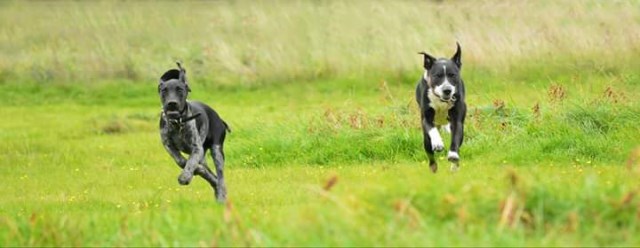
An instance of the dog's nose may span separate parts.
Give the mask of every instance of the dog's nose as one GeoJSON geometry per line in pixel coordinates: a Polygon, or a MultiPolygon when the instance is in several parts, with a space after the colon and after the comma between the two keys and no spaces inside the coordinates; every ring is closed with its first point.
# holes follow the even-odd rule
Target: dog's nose
{"type": "Polygon", "coordinates": [[[449,96],[452,92],[452,90],[450,89],[443,89],[443,94],[447,96],[449,96]]]}
{"type": "Polygon", "coordinates": [[[178,105],[177,101],[170,101],[168,102],[167,103],[167,108],[170,109],[177,109],[178,105]]]}

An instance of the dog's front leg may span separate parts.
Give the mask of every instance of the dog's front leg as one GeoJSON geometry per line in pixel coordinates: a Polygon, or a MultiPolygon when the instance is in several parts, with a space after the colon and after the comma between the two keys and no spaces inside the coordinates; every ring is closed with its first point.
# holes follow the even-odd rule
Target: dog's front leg
{"type": "Polygon", "coordinates": [[[187,160],[182,172],[178,179],[179,183],[182,185],[188,185],[193,177],[194,172],[198,167],[200,162],[203,158],[204,154],[204,150],[201,144],[201,141],[196,127],[193,121],[185,126],[185,132],[184,137],[185,141],[189,144],[190,148],[190,152],[189,159],[187,160]]]}
{"type": "Polygon", "coordinates": [[[433,120],[430,121],[429,118],[423,115],[422,120],[422,125],[424,140],[424,148],[429,160],[429,165],[431,170],[435,173],[437,170],[437,163],[435,159],[434,151],[437,146],[441,151],[444,145],[442,144],[442,140],[437,130],[433,124],[433,120]],[[434,140],[434,138],[440,140],[434,140]],[[432,131],[435,130],[435,133],[432,131]]]}
{"type": "Polygon", "coordinates": [[[182,172],[179,177],[178,180],[181,185],[188,185],[192,179],[193,177],[194,171],[198,168],[199,164],[198,161],[199,161],[198,157],[203,156],[203,151],[202,147],[197,147],[195,146],[191,148],[192,152],[189,158],[186,162],[186,164],[182,171],[182,172]]]}
{"type": "Polygon", "coordinates": [[[461,146],[463,142],[464,130],[464,120],[466,109],[463,107],[461,111],[452,111],[450,115],[450,119],[452,120],[451,125],[451,143],[447,158],[452,164],[451,168],[453,171],[457,170],[459,163],[460,158],[458,153],[461,146]]]}
{"type": "Polygon", "coordinates": [[[458,153],[463,139],[463,125],[460,121],[451,123],[452,134],[452,138],[450,148],[447,156],[448,160],[452,163],[451,166],[451,171],[455,171],[458,169],[459,163],[460,158],[458,153]]]}
{"type": "Polygon", "coordinates": [[[459,160],[459,156],[458,152],[461,145],[462,145],[463,139],[463,134],[464,130],[462,122],[453,122],[451,126],[452,128],[452,138],[450,148],[448,154],[448,160],[452,162],[457,163],[459,160]]]}
{"type": "Polygon", "coordinates": [[[430,139],[430,144],[433,151],[438,152],[444,150],[444,144],[441,136],[438,130],[434,124],[433,123],[433,116],[429,117],[429,115],[426,115],[426,116],[422,118],[422,122],[423,130],[430,139]]]}
{"type": "Polygon", "coordinates": [[[166,150],[174,160],[176,163],[180,168],[184,168],[186,164],[187,160],[183,157],[178,148],[176,147],[168,141],[168,138],[164,137],[162,137],[163,145],[166,150]]]}

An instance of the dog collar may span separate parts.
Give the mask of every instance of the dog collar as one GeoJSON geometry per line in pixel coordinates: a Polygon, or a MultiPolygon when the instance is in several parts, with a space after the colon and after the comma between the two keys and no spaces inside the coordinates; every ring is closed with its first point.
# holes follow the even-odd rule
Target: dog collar
{"type": "Polygon", "coordinates": [[[198,117],[199,115],[200,117],[200,113],[198,113],[189,117],[183,118],[182,117],[178,119],[178,122],[182,124],[183,123],[185,123],[194,119],[198,117]]]}
{"type": "Polygon", "coordinates": [[[169,119],[163,111],[163,116],[166,121],[172,123],[172,124],[181,125],[185,124],[185,123],[190,121],[193,120],[201,115],[200,113],[187,117],[181,117],[176,119],[170,118],[169,119]]]}
{"type": "Polygon", "coordinates": [[[439,96],[439,100],[442,102],[449,103],[449,104],[453,104],[456,100],[455,96],[450,96],[452,97],[448,100],[442,100],[439,96]]]}
{"type": "Polygon", "coordinates": [[[163,117],[167,122],[177,125],[182,125],[200,116],[201,114],[202,113],[198,113],[188,117],[184,117],[183,113],[185,114],[189,112],[188,109],[189,109],[188,106],[189,105],[185,106],[184,110],[180,111],[180,117],[176,119],[168,118],[163,109],[162,113],[163,117]]]}

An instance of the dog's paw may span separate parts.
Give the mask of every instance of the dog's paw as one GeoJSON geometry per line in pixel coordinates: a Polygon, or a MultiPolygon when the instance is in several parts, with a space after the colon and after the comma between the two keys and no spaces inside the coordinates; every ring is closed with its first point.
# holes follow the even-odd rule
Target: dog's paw
{"type": "Polygon", "coordinates": [[[444,150],[444,143],[442,142],[442,138],[439,133],[437,128],[434,127],[429,130],[429,139],[431,139],[431,149],[436,152],[440,152],[440,151],[444,150]]]}
{"type": "Polygon", "coordinates": [[[217,202],[220,203],[225,203],[227,198],[226,196],[226,192],[224,193],[217,193],[215,196],[217,202]]]}
{"type": "Polygon", "coordinates": [[[453,163],[458,163],[460,159],[458,153],[453,151],[449,151],[448,154],[447,158],[448,160],[449,161],[453,163]]]}
{"type": "Polygon", "coordinates": [[[431,143],[431,144],[433,151],[438,152],[443,151],[444,149],[444,144],[442,140],[443,139],[438,139],[432,138],[431,143]]]}
{"type": "Polygon", "coordinates": [[[444,144],[442,139],[437,129],[438,128],[432,128],[428,133],[429,136],[431,141],[431,147],[433,151],[438,152],[444,150],[444,144]]]}
{"type": "Polygon", "coordinates": [[[184,185],[188,185],[192,179],[193,177],[193,175],[189,173],[183,172],[183,174],[182,172],[178,178],[178,180],[179,184],[184,185]]]}
{"type": "Polygon", "coordinates": [[[434,164],[430,164],[430,168],[432,172],[432,173],[436,173],[438,168],[438,167],[436,163],[432,163],[434,164]]]}
{"type": "Polygon", "coordinates": [[[215,197],[217,202],[220,203],[225,203],[227,200],[227,189],[223,186],[219,186],[215,188],[214,189],[213,196],[215,197]]]}
{"type": "Polygon", "coordinates": [[[459,167],[459,161],[460,159],[458,153],[454,151],[449,151],[447,157],[449,162],[451,162],[450,171],[453,172],[457,172],[459,167]]]}

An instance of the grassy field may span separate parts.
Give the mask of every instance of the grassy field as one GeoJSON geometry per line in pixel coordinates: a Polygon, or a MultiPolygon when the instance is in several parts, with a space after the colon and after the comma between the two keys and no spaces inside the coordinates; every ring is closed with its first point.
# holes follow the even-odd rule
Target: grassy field
{"type": "Polygon", "coordinates": [[[635,246],[640,245],[640,100],[640,14],[638,1],[466,1],[186,2],[0,2],[0,138],[0,246],[635,246]],[[157,78],[178,58],[186,64],[193,91],[191,97],[211,104],[233,128],[226,143],[229,202],[217,205],[207,183],[198,178],[187,188],[177,185],[179,170],[161,146],[157,128],[160,106],[156,91],[157,78]],[[453,54],[455,41],[461,42],[469,110],[460,171],[449,174],[444,154],[439,154],[441,172],[430,174],[422,146],[418,111],[413,97],[415,83],[422,73],[420,56],[415,53],[424,50],[441,57],[453,54]]]}

